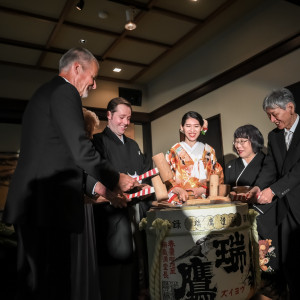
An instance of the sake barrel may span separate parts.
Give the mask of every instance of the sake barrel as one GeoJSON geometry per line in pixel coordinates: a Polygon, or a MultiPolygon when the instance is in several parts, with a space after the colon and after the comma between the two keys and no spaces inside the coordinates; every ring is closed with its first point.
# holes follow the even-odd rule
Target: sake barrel
{"type": "Polygon", "coordinates": [[[179,208],[155,209],[147,213],[147,223],[146,228],[149,268],[150,292],[152,300],[175,300],[188,299],[207,300],[218,299],[243,300],[248,299],[253,292],[253,288],[255,272],[253,262],[253,256],[250,230],[251,224],[248,212],[248,205],[244,203],[230,203],[226,204],[219,204],[195,206],[190,206],[179,208]]]}

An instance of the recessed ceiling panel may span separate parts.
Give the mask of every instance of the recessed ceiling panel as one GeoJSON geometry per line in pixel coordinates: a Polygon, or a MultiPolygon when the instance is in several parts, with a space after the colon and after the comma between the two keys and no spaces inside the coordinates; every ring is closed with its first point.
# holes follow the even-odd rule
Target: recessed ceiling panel
{"type": "Polygon", "coordinates": [[[55,24],[51,22],[46,21],[42,21],[38,19],[33,18],[24,16],[19,16],[10,14],[6,14],[0,11],[0,37],[4,38],[41,45],[45,44],[47,40],[49,35],[53,29],[55,24]]]}
{"type": "Polygon", "coordinates": [[[112,44],[115,39],[116,38],[105,34],[88,31],[79,29],[64,25],[61,29],[58,34],[55,38],[52,45],[54,47],[65,49],[69,49],[69,48],[82,46],[88,49],[95,55],[102,55],[107,48],[112,44]],[[84,44],[79,43],[82,38],[86,41],[84,44]]]}
{"type": "Polygon", "coordinates": [[[142,68],[140,67],[128,65],[120,63],[115,63],[111,61],[103,61],[100,65],[99,76],[102,77],[108,77],[112,78],[125,80],[129,80],[142,70],[142,68]],[[116,67],[123,69],[119,73],[113,72],[113,69],[116,67]]]}
{"type": "MultiPolygon", "coordinates": [[[[32,13],[33,14],[41,15],[49,17],[58,18],[66,2],[67,1],[57,0],[50,0],[52,1],[44,0],[1,0],[0,5],[5,7],[23,11],[32,13]]],[[[74,8],[75,10],[75,5],[74,8]]]]}
{"type": "Polygon", "coordinates": [[[41,51],[25,48],[14,46],[0,44],[1,51],[0,52],[0,61],[7,61],[13,63],[17,63],[35,66],[41,54],[41,51]]]}
{"type": "Polygon", "coordinates": [[[190,22],[175,18],[176,17],[163,15],[155,11],[151,11],[137,23],[137,28],[129,34],[136,37],[143,38],[171,45],[175,43],[182,37],[190,31],[195,25],[195,23],[190,22]]]}
{"type": "Polygon", "coordinates": [[[224,3],[227,1],[225,0],[200,0],[196,1],[186,0],[158,0],[155,4],[154,11],[156,7],[163,8],[168,10],[182,14],[188,16],[198,19],[202,20],[208,17],[215,10],[224,3]]]}
{"type": "Polygon", "coordinates": [[[112,58],[120,59],[130,61],[135,61],[139,63],[149,64],[150,63],[156,58],[164,52],[167,49],[162,47],[145,43],[143,43],[127,39],[123,39],[125,40],[122,40],[118,47],[117,47],[111,52],[110,53],[109,57],[112,58]]]}

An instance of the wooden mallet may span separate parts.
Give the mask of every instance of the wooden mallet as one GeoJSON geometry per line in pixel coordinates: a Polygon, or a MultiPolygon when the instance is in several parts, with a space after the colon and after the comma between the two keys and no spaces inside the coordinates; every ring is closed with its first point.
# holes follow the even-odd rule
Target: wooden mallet
{"type": "Polygon", "coordinates": [[[166,160],[163,153],[160,153],[152,157],[153,161],[155,164],[156,168],[146,172],[143,174],[136,177],[137,181],[147,178],[152,177],[151,179],[153,187],[142,190],[136,193],[126,195],[128,199],[147,195],[153,193],[155,193],[157,201],[167,200],[169,198],[166,186],[164,183],[169,180],[173,178],[173,174],[171,170],[170,166],[166,160]]]}

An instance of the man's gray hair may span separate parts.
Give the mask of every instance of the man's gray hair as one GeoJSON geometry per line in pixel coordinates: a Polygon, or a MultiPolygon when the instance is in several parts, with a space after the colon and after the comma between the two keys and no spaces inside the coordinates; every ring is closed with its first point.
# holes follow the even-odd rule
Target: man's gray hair
{"type": "Polygon", "coordinates": [[[80,47],[75,47],[77,48],[72,48],[65,53],[61,58],[59,61],[59,72],[63,71],[62,70],[66,71],[71,65],[73,63],[76,61],[83,65],[84,67],[88,62],[88,64],[92,62],[92,61],[96,61],[98,65],[98,63],[97,59],[94,56],[90,51],[84,48],[80,47]]]}
{"type": "Polygon", "coordinates": [[[273,90],[267,97],[266,96],[263,102],[263,110],[265,111],[270,108],[273,109],[278,107],[285,110],[288,103],[291,102],[293,103],[296,109],[296,105],[293,94],[287,89],[286,88],[282,88],[280,89],[273,90]]]}

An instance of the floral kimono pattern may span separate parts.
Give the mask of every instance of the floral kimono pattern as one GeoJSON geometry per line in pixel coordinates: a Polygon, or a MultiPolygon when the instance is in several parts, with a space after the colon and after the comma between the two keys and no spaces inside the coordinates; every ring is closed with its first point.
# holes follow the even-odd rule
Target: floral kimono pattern
{"type": "Polygon", "coordinates": [[[173,173],[174,174],[173,181],[169,182],[172,184],[172,188],[177,186],[183,188],[187,190],[191,188],[197,188],[201,186],[205,182],[209,179],[210,175],[214,174],[219,175],[220,183],[223,183],[224,179],[223,170],[221,165],[217,161],[215,151],[212,147],[207,144],[197,142],[193,149],[196,154],[192,154],[191,149],[183,142],[175,144],[166,154],[166,159],[170,165],[173,173]]]}

